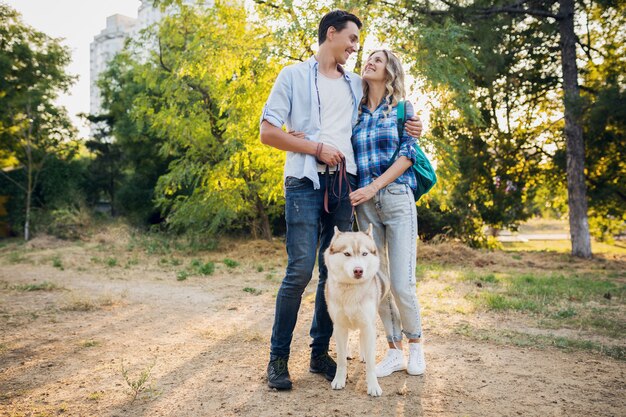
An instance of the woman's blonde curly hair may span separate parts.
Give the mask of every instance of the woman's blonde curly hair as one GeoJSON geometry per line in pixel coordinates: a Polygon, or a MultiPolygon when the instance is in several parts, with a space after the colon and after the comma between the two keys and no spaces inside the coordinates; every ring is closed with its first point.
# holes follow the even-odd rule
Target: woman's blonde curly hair
{"type": "MultiPolygon", "coordinates": [[[[383,110],[384,117],[387,117],[391,111],[393,107],[397,105],[399,101],[403,100],[405,96],[404,73],[400,59],[392,52],[386,49],[374,50],[369,54],[368,59],[374,54],[378,52],[383,52],[387,59],[386,70],[386,88],[387,94],[383,97],[387,99],[387,108],[383,110]]],[[[359,113],[360,115],[362,105],[367,104],[369,92],[369,87],[366,81],[363,79],[363,96],[359,108],[359,113]]],[[[364,69],[362,73],[363,76],[364,69]]]]}

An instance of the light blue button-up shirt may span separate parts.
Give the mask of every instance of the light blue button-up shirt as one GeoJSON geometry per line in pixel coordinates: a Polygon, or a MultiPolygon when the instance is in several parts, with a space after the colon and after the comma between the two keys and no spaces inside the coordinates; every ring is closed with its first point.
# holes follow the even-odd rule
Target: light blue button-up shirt
{"type": "MultiPolygon", "coordinates": [[[[266,103],[260,121],[266,120],[276,127],[281,128],[285,125],[288,130],[300,131],[305,133],[308,140],[319,142],[321,127],[321,105],[317,83],[319,64],[314,56],[305,62],[294,64],[283,68],[279,74],[266,103]]],[[[284,170],[284,177],[308,178],[313,182],[315,190],[320,188],[317,166],[314,156],[302,153],[287,152],[284,170]]],[[[363,94],[361,79],[357,74],[343,71],[339,66],[345,80],[349,84],[353,99],[352,126],[354,127],[358,119],[358,107],[363,94]]]]}

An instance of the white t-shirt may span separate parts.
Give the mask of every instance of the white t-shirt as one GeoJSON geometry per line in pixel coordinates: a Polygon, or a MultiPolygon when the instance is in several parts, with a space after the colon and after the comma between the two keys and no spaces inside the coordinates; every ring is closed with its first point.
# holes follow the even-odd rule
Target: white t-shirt
{"type": "MultiPolygon", "coordinates": [[[[342,76],[336,79],[329,78],[318,72],[318,90],[320,95],[321,111],[321,124],[320,141],[325,144],[330,144],[345,155],[347,172],[356,175],[357,171],[351,140],[352,132],[352,115],[354,103],[349,84],[342,76]]],[[[318,172],[324,172],[326,168],[325,165],[318,164],[318,172]]]]}

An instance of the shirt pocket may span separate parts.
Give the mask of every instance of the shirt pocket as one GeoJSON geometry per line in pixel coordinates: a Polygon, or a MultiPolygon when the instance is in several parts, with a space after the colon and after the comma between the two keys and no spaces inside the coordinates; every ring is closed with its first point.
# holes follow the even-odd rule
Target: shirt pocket
{"type": "Polygon", "coordinates": [[[383,117],[381,116],[377,121],[376,125],[377,129],[395,129],[396,127],[396,121],[393,117],[389,116],[387,117],[383,117]]]}

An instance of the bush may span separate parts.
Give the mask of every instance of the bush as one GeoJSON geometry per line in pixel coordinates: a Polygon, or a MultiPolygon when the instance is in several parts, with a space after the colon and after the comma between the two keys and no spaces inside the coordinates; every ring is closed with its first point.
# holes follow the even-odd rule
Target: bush
{"type": "MultiPolygon", "coordinates": [[[[31,229],[32,235],[42,231],[64,238],[76,238],[80,227],[87,221],[89,216],[84,207],[85,195],[84,189],[87,161],[77,159],[67,160],[51,154],[39,175],[32,194],[31,207],[31,229]]],[[[4,195],[9,197],[6,207],[8,214],[6,220],[14,233],[22,235],[25,221],[26,199],[26,192],[17,183],[23,186],[27,183],[26,170],[22,167],[6,173],[10,180],[0,175],[0,189],[4,195]]]]}

